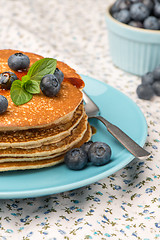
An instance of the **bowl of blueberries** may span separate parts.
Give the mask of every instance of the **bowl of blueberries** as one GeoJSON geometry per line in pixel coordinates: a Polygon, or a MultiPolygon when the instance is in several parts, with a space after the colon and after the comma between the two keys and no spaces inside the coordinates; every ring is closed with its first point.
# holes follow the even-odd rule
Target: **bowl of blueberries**
{"type": "Polygon", "coordinates": [[[153,71],[160,63],[160,0],[117,0],[107,8],[106,16],[106,20],[108,33],[108,37],[110,53],[113,63],[118,67],[123,70],[133,74],[141,76],[148,72],[153,71]]]}

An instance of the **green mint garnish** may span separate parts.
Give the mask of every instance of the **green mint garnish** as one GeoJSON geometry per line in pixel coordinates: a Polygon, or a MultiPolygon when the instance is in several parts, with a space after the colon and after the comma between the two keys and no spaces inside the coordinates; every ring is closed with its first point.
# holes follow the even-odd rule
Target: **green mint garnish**
{"type": "Polygon", "coordinates": [[[28,92],[32,94],[36,94],[40,93],[40,85],[37,81],[33,80],[27,80],[29,81],[25,82],[24,87],[24,89],[28,92]]]}
{"type": "Polygon", "coordinates": [[[29,76],[31,80],[39,81],[40,82],[43,76],[49,74],[53,74],[55,71],[57,63],[57,60],[56,59],[48,58],[44,58],[40,60],[39,60],[32,65],[27,74],[27,76],[29,76]]]}
{"type": "Polygon", "coordinates": [[[30,68],[27,74],[28,75],[23,76],[21,80],[15,80],[12,84],[10,92],[11,98],[13,102],[17,105],[21,105],[25,103],[26,103],[32,99],[33,94],[37,94],[40,93],[40,82],[43,77],[48,74],[53,74],[55,71],[57,63],[57,60],[52,58],[44,58],[35,62],[30,68]]]}
{"type": "Polygon", "coordinates": [[[22,81],[18,80],[15,80],[12,84],[11,88],[11,92],[10,93],[12,101],[17,105],[20,105],[26,103],[32,99],[32,94],[26,91],[22,86],[22,81]]]}

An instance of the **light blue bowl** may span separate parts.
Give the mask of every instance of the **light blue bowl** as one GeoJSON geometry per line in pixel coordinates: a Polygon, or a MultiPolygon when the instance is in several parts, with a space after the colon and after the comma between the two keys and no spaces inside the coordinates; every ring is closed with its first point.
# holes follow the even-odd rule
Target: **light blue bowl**
{"type": "Polygon", "coordinates": [[[115,19],[111,16],[110,11],[111,6],[107,8],[106,18],[108,33],[108,37],[110,50],[110,54],[112,58],[113,63],[118,67],[123,70],[136,75],[142,75],[150,71],[154,70],[156,66],[160,65],[160,30],[151,30],[143,29],[132,27],[126,24],[121,23],[115,19]]]}

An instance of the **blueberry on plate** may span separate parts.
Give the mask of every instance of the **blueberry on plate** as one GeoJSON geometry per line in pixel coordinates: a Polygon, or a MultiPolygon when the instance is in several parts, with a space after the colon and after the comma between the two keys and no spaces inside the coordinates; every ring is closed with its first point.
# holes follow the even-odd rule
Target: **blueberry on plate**
{"type": "Polygon", "coordinates": [[[93,142],[94,141],[87,141],[89,142],[85,142],[81,147],[83,150],[84,151],[87,153],[87,157],[88,155],[88,151],[93,142]]]}
{"type": "Polygon", "coordinates": [[[61,84],[64,78],[64,75],[62,71],[57,68],[56,69],[54,73],[55,77],[60,81],[61,84]]]}
{"type": "Polygon", "coordinates": [[[7,98],[2,95],[0,95],[0,114],[1,114],[5,112],[6,112],[6,111],[8,107],[8,102],[7,98]]]}
{"type": "Polygon", "coordinates": [[[93,165],[100,166],[106,164],[110,161],[111,155],[111,150],[110,146],[103,142],[94,142],[90,147],[88,151],[88,155],[89,159],[92,163],[93,165]]]}
{"type": "Polygon", "coordinates": [[[18,78],[17,77],[15,73],[11,72],[4,72],[0,74],[0,85],[1,89],[9,90],[10,89],[13,82],[14,81],[18,78]]]}
{"type": "Polygon", "coordinates": [[[41,90],[44,94],[45,95],[49,97],[53,97],[57,95],[59,91],[61,86],[60,81],[56,78],[54,74],[49,74],[45,75],[42,79],[40,83],[40,86],[41,90]]]}
{"type": "Polygon", "coordinates": [[[157,96],[160,96],[160,81],[155,81],[152,86],[152,87],[154,91],[157,96]]]}
{"type": "Polygon", "coordinates": [[[65,154],[64,161],[65,163],[69,169],[76,170],[80,170],[84,168],[87,164],[88,162],[88,158],[86,152],[84,152],[82,148],[75,148],[70,150],[65,154]]]}
{"type": "Polygon", "coordinates": [[[145,84],[143,85],[148,84],[153,84],[154,80],[154,77],[153,72],[149,72],[145,74],[144,74],[141,79],[142,79],[142,84],[145,84]]]}
{"type": "Polygon", "coordinates": [[[16,71],[20,70],[24,70],[28,68],[30,64],[30,60],[28,56],[20,52],[18,53],[16,53],[10,56],[8,60],[8,65],[12,70],[16,71]]]}
{"type": "Polygon", "coordinates": [[[144,3],[139,2],[137,3],[135,3],[131,5],[130,10],[130,14],[132,19],[138,21],[142,21],[149,16],[150,12],[146,5],[142,4],[144,3]]]}
{"type": "Polygon", "coordinates": [[[154,80],[155,80],[158,81],[156,80],[160,81],[160,65],[156,67],[153,72],[154,80]]]}
{"type": "Polygon", "coordinates": [[[136,93],[137,91],[137,94],[140,99],[149,100],[154,96],[154,92],[152,86],[148,84],[145,85],[141,84],[137,87],[136,93]]]}
{"type": "Polygon", "coordinates": [[[146,18],[143,23],[145,29],[155,30],[159,30],[160,29],[159,22],[157,18],[153,16],[150,16],[146,18]]]}

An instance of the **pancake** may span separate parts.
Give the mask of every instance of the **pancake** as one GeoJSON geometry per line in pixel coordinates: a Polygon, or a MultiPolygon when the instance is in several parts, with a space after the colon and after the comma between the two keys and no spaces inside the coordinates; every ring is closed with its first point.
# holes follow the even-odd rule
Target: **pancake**
{"type": "MultiPolygon", "coordinates": [[[[76,71],[63,62],[57,61],[57,67],[64,73],[64,78],[60,90],[56,96],[51,98],[46,96],[41,92],[38,94],[34,94],[32,99],[28,102],[22,105],[16,106],[11,99],[9,90],[0,89],[0,94],[6,97],[8,101],[8,108],[6,112],[0,115],[0,171],[33,169],[53,166],[63,162],[65,153],[75,147],[79,147],[91,138],[91,129],[88,122],[88,118],[85,112],[83,102],[83,97],[81,89],[84,87],[84,83],[80,76],[76,72],[76,71]]],[[[10,71],[14,72],[20,80],[23,76],[27,74],[27,71],[16,72],[11,70],[8,65],[8,59],[10,55],[17,52],[21,52],[27,55],[30,59],[30,66],[36,61],[43,58],[42,56],[36,54],[14,50],[0,50],[0,72],[10,71]]]]}
{"type": "MultiPolygon", "coordinates": [[[[83,96],[82,93],[78,87],[76,87],[74,83],[77,81],[81,88],[84,83],[82,83],[81,77],[71,68],[66,64],[62,62],[57,62],[57,66],[64,74],[64,79],[61,85],[61,88],[59,92],[56,97],[52,98],[45,96],[42,92],[33,96],[32,100],[25,104],[17,106],[12,102],[10,95],[10,91],[0,89],[0,94],[6,97],[8,101],[8,109],[6,113],[0,116],[0,131],[11,131],[28,129],[35,128],[40,128],[50,126],[53,124],[58,124],[63,123],[69,121],[73,116],[75,110],[82,101],[83,96]],[[70,83],[70,78],[72,79],[70,83]],[[75,82],[72,80],[75,79],[75,82]]],[[[12,71],[9,67],[7,62],[10,55],[14,53],[20,51],[14,50],[0,50],[0,73],[7,71],[12,71]]],[[[29,57],[32,64],[43,57],[36,54],[23,52],[29,57]]],[[[26,71],[21,72],[17,72],[13,71],[17,76],[21,77],[27,73],[26,71]]]]}
{"type": "Polygon", "coordinates": [[[40,147],[24,149],[20,148],[12,148],[0,149],[0,155],[1,157],[6,156],[12,156],[16,157],[25,156],[29,157],[40,156],[46,156],[60,152],[64,151],[64,150],[69,148],[79,141],[83,136],[87,128],[87,115],[85,114],[79,124],[72,130],[71,134],[59,142],[51,144],[50,143],[47,145],[43,145],[40,147]]]}
{"type": "MultiPolygon", "coordinates": [[[[13,54],[19,52],[23,53],[29,57],[30,61],[30,66],[35,62],[43,58],[43,57],[37,54],[30,52],[26,52],[18,50],[8,49],[1,49],[0,52],[0,73],[7,71],[11,71],[15,73],[19,79],[23,78],[21,77],[27,74],[27,71],[12,71],[8,65],[8,58],[13,54]]],[[[65,63],[60,61],[57,61],[57,67],[63,72],[64,76],[64,81],[70,82],[78,88],[81,89],[84,87],[84,83],[80,76],[76,72],[76,71],[65,63]]]]}
{"type": "Polygon", "coordinates": [[[30,101],[25,104],[17,106],[12,102],[10,95],[10,91],[0,90],[0,94],[6,97],[8,101],[8,108],[6,113],[0,115],[0,131],[12,131],[29,129],[34,128],[40,128],[50,126],[53,124],[57,124],[64,123],[70,121],[73,116],[75,110],[79,105],[82,101],[82,92],[74,86],[68,82],[62,82],[60,90],[56,97],[52,98],[47,97],[42,93],[34,95],[31,101],[30,101]]]}
{"type": "MultiPolygon", "coordinates": [[[[25,161],[9,162],[5,162],[0,164],[0,171],[2,172],[6,171],[19,170],[36,169],[48,167],[52,167],[56,165],[64,162],[64,154],[63,154],[59,156],[52,159],[53,158],[46,160],[30,161],[25,161]]],[[[88,128],[84,136],[74,147],[79,147],[84,143],[88,141],[91,137],[91,129],[88,123],[88,128]]]]}
{"type": "Polygon", "coordinates": [[[8,58],[13,54],[19,52],[26,54],[29,57],[30,61],[30,66],[35,62],[43,58],[43,57],[37,54],[29,53],[17,50],[7,49],[1,49],[0,52],[0,73],[6,72],[7,71],[11,71],[15,73],[17,75],[18,79],[21,79],[21,77],[27,74],[27,69],[26,71],[22,70],[24,71],[15,71],[11,70],[9,66],[8,65],[8,58]]]}
{"type": "Polygon", "coordinates": [[[62,124],[55,124],[45,128],[38,128],[18,131],[14,131],[0,132],[0,149],[9,148],[7,147],[17,148],[15,147],[22,148],[32,148],[40,146],[43,144],[54,143],[59,141],[68,136],[71,132],[79,123],[83,116],[84,112],[84,107],[82,102],[75,111],[73,117],[69,122],[62,124]]]}

